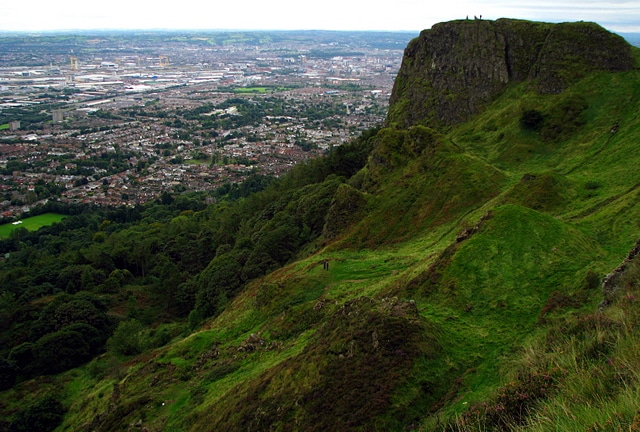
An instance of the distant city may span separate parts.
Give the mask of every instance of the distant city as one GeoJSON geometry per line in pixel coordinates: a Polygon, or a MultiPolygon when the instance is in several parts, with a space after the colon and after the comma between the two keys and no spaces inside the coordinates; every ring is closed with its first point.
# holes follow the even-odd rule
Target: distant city
{"type": "Polygon", "coordinates": [[[51,199],[72,203],[134,206],[157,198],[164,192],[175,194],[196,191],[211,191],[225,184],[241,181],[250,174],[281,175],[298,162],[315,157],[360,135],[362,131],[380,126],[386,115],[389,97],[407,42],[417,35],[411,33],[306,31],[302,32],[232,32],[198,33],[111,32],[78,34],[8,35],[0,38],[0,210],[5,218],[17,216],[51,199]]]}

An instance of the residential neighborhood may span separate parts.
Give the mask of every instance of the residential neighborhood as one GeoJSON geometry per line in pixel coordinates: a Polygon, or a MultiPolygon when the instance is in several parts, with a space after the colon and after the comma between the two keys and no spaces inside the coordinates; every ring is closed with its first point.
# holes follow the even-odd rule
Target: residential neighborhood
{"type": "Polygon", "coordinates": [[[211,191],[224,184],[239,182],[251,174],[279,176],[297,163],[319,155],[360,135],[363,131],[380,126],[384,120],[390,94],[409,34],[391,34],[400,41],[393,50],[387,35],[369,35],[370,39],[346,38],[337,31],[336,42],[327,42],[327,36],[283,39],[278,42],[223,42],[217,45],[168,41],[154,48],[162,54],[135,55],[136,50],[148,52],[143,39],[91,39],[84,43],[92,49],[66,47],[37,53],[21,51],[20,40],[0,46],[0,94],[0,210],[7,219],[51,198],[65,202],[132,206],[158,198],[164,191],[173,194],[196,191],[211,191]]]}

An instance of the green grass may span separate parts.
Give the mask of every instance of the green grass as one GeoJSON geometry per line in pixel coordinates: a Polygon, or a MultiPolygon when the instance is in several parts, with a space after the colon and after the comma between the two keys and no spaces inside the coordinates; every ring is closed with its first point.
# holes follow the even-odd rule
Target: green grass
{"type": "Polygon", "coordinates": [[[10,128],[10,126],[7,122],[7,124],[0,124],[0,130],[6,130],[10,128]]]}
{"type": "Polygon", "coordinates": [[[233,89],[233,93],[241,94],[258,93],[260,94],[270,92],[274,92],[285,91],[289,89],[286,87],[269,87],[255,86],[253,87],[238,87],[233,89]]]}
{"type": "Polygon", "coordinates": [[[71,407],[65,425],[69,430],[108,408],[114,381],[123,384],[120,406],[131,408],[112,424],[132,424],[144,418],[144,427],[177,431],[205,429],[217,425],[284,429],[297,421],[309,431],[324,421],[314,409],[346,422],[338,404],[349,408],[354,416],[362,414],[359,396],[334,401],[332,397],[358,387],[365,396],[378,395],[374,409],[381,429],[397,430],[408,425],[430,431],[449,425],[451,430],[480,430],[491,422],[516,423],[525,414],[530,422],[513,426],[514,430],[637,430],[640,387],[637,323],[638,277],[629,278],[616,303],[602,315],[593,314],[603,293],[587,282],[589,273],[601,277],[620,263],[640,234],[640,175],[636,142],[640,141],[640,84],[636,73],[596,74],[568,89],[565,95],[538,96],[524,85],[511,87],[486,112],[440,136],[424,127],[403,132],[384,130],[378,137],[366,174],[366,211],[323,249],[249,284],[221,314],[195,333],[162,349],[123,363],[119,372],[98,380],[80,374],[67,388],[71,407]],[[586,99],[586,122],[551,139],[519,127],[522,108],[554,113],[572,94],[586,99]],[[412,299],[419,313],[415,318],[382,305],[412,299]],[[374,350],[374,333],[386,341],[401,340],[400,345],[381,352],[374,350]],[[252,351],[240,349],[253,333],[264,339],[265,346],[252,351]],[[501,403],[514,407],[511,417],[497,418],[494,413],[501,403]],[[87,402],[77,402],[77,395],[94,386],[98,391],[88,391],[87,402]],[[455,239],[465,229],[473,231],[464,241],[455,239]],[[615,136],[609,133],[615,121],[621,125],[615,136]],[[518,395],[533,396],[534,402],[521,402],[518,395]]]}
{"type": "MultiPolygon", "coordinates": [[[[638,317],[637,302],[640,261],[636,258],[628,267],[622,278],[623,291],[616,296],[613,305],[600,314],[593,314],[593,309],[576,314],[557,315],[544,332],[523,342],[510,362],[503,362],[499,372],[502,376],[498,390],[483,397],[484,405],[467,404],[474,415],[465,414],[452,418],[449,430],[469,431],[492,426],[497,419],[492,413],[498,402],[502,404],[503,420],[512,415],[511,422],[526,410],[528,419],[526,423],[512,424],[511,430],[532,431],[582,430],[587,431],[637,431],[640,427],[640,416],[637,410],[640,391],[640,356],[637,348],[640,340],[635,329],[638,317]],[[505,409],[505,389],[518,388],[521,395],[535,390],[529,377],[547,373],[551,378],[546,395],[527,406],[519,396],[511,401],[519,411],[507,413],[505,409]]],[[[425,430],[443,430],[432,426],[433,422],[425,422],[425,430]]]]}
{"type": "Polygon", "coordinates": [[[234,93],[266,93],[269,89],[265,87],[242,87],[240,88],[236,88],[234,89],[234,93]]]}
{"type": "Polygon", "coordinates": [[[184,160],[184,163],[188,165],[207,165],[211,163],[211,160],[209,159],[202,160],[200,159],[188,159],[184,160]]]}
{"type": "Polygon", "coordinates": [[[23,219],[22,219],[19,224],[9,223],[0,226],[0,238],[8,238],[12,232],[19,228],[24,228],[30,231],[36,231],[42,227],[51,225],[59,222],[66,217],[65,215],[53,213],[47,213],[40,215],[23,219]]]}

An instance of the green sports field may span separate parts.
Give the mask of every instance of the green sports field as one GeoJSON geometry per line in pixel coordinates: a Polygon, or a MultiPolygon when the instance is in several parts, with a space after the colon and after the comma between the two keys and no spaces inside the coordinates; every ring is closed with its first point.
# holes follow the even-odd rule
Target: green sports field
{"type": "Polygon", "coordinates": [[[66,217],[65,215],[53,213],[44,214],[24,219],[20,221],[22,223],[11,223],[0,225],[0,239],[9,237],[10,233],[16,229],[21,227],[31,231],[37,230],[42,227],[50,225],[61,220],[66,217]]]}

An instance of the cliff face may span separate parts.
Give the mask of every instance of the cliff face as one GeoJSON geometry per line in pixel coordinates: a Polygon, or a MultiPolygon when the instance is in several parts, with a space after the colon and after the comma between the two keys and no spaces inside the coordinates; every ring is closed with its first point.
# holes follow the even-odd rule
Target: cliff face
{"type": "Polygon", "coordinates": [[[395,124],[403,128],[418,124],[430,126],[447,126],[466,120],[495,98],[512,82],[530,81],[540,93],[560,93],[570,83],[593,71],[624,71],[632,69],[634,64],[630,45],[622,38],[593,23],[571,23],[553,24],[505,19],[495,21],[471,20],[445,22],[424,31],[407,46],[391,97],[388,124],[395,124]]]}

